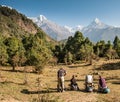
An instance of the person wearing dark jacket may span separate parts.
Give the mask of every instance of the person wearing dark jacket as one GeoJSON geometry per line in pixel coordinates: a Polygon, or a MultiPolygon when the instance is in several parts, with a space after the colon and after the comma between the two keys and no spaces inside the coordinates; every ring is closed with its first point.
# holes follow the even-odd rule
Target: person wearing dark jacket
{"type": "Polygon", "coordinates": [[[79,90],[79,88],[75,78],[75,75],[73,75],[70,81],[71,82],[70,87],[71,85],[71,90],[79,90]]]}
{"type": "Polygon", "coordinates": [[[57,87],[59,92],[62,91],[60,92],[64,92],[65,87],[64,84],[64,77],[66,74],[66,70],[65,70],[62,68],[60,68],[57,73],[58,83],[57,87]]]}

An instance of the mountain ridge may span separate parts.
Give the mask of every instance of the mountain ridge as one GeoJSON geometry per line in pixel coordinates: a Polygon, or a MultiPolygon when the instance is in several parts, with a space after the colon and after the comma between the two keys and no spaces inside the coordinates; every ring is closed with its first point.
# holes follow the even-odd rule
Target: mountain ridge
{"type": "Polygon", "coordinates": [[[101,40],[108,41],[109,41],[109,40],[113,42],[113,41],[115,37],[116,36],[120,37],[120,27],[116,27],[108,25],[102,22],[97,18],[91,22],[88,26],[84,27],[81,31],[84,35],[84,36],[88,37],[91,41],[96,42],[101,40]]]}
{"type": "Polygon", "coordinates": [[[96,18],[88,25],[84,27],[80,25],[77,26],[73,28],[68,26],[60,26],[57,24],[49,20],[45,17],[45,16],[41,15],[46,19],[41,21],[35,22],[33,19],[33,23],[34,22],[40,27],[49,35],[54,39],[59,40],[67,39],[69,36],[73,36],[74,35],[76,31],[78,31],[82,32],[85,37],[89,37],[91,41],[96,42],[100,40],[102,40],[109,41],[107,40],[113,41],[114,37],[116,36],[120,37],[120,27],[116,27],[109,25],[106,24],[102,22],[97,18],[96,18]],[[66,33],[65,33],[62,31],[66,31],[66,33]]]}
{"type": "Polygon", "coordinates": [[[44,16],[43,15],[39,15],[41,16],[34,18],[36,17],[30,17],[30,19],[32,19],[34,23],[36,23],[41,29],[42,27],[43,32],[44,31],[51,37],[58,41],[62,40],[63,39],[67,39],[69,35],[70,36],[74,34],[72,33],[66,28],[57,24],[56,23],[49,20],[44,16]],[[42,19],[40,18],[46,18],[44,19],[40,20],[42,19]]]}

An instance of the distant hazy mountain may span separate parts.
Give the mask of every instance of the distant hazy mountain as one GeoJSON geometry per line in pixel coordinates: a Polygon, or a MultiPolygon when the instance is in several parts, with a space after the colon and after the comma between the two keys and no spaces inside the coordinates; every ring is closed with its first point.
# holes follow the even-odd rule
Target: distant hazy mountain
{"type": "Polygon", "coordinates": [[[109,26],[100,21],[98,18],[94,18],[96,19],[94,20],[86,27],[83,29],[87,28],[88,29],[103,29],[109,27],[109,26]]]}
{"type": "Polygon", "coordinates": [[[83,28],[83,26],[79,25],[73,28],[68,26],[64,26],[65,28],[69,30],[69,32],[73,33],[73,34],[77,31],[81,31],[83,28]]]}
{"type": "Polygon", "coordinates": [[[89,25],[85,27],[80,26],[73,28],[71,28],[67,27],[69,26],[65,27],[70,29],[71,32],[75,33],[75,31],[81,31],[84,35],[84,36],[89,38],[91,41],[96,42],[100,40],[102,40],[109,41],[107,40],[113,41],[115,37],[116,36],[120,37],[120,27],[116,27],[108,25],[102,22],[97,18],[96,19],[92,21],[89,25]]]}
{"type": "Polygon", "coordinates": [[[47,19],[45,16],[41,15],[39,17],[35,18],[31,18],[33,21],[34,22],[41,28],[43,29],[41,30],[44,30],[48,35],[54,39],[59,41],[60,40],[69,38],[67,37],[72,35],[72,34],[67,28],[60,26],[57,24],[47,19]]]}
{"type": "Polygon", "coordinates": [[[54,39],[59,40],[67,39],[69,36],[73,36],[76,31],[81,31],[85,37],[89,37],[90,40],[94,42],[96,42],[100,40],[102,40],[109,41],[107,40],[113,41],[116,35],[119,37],[120,37],[120,27],[116,27],[108,25],[102,22],[97,18],[91,22],[88,26],[84,27],[80,25],[77,25],[79,26],[73,28],[68,26],[63,26],[65,27],[60,26],[57,24],[47,19],[45,16],[41,15],[39,17],[35,18],[31,18],[37,25],[45,31],[48,35],[54,39]]]}
{"type": "Polygon", "coordinates": [[[118,27],[108,26],[110,25],[105,24],[102,22],[97,18],[92,22],[91,22],[88,26],[83,28],[81,31],[84,35],[84,36],[89,37],[90,40],[94,42],[96,42],[100,40],[102,40],[109,41],[107,40],[113,41],[116,35],[119,37],[120,37],[120,28],[118,27]]]}

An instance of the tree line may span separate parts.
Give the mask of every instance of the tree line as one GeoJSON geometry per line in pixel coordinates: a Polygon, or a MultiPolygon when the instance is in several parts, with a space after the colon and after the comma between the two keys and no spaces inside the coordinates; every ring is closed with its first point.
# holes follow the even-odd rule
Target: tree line
{"type": "Polygon", "coordinates": [[[40,31],[35,34],[31,34],[18,38],[14,36],[8,37],[6,37],[1,34],[0,35],[0,65],[3,66],[12,66],[12,69],[15,70],[15,67],[18,66],[26,66],[28,65],[35,66],[36,72],[38,69],[38,71],[42,69],[52,58],[56,58],[58,64],[59,63],[64,63],[69,64],[74,63],[78,61],[82,61],[83,60],[87,62],[89,61],[91,64],[91,59],[93,59],[101,57],[105,57],[108,59],[112,59],[119,58],[120,56],[120,39],[116,36],[113,42],[113,45],[110,41],[106,42],[103,40],[99,41],[96,43],[92,43],[87,37],[85,38],[81,32],[77,31],[74,36],[70,36],[65,43],[61,43],[54,46],[53,44],[47,41],[46,40],[46,36],[42,30],[38,30],[40,31]]]}
{"type": "Polygon", "coordinates": [[[58,59],[58,63],[64,63],[69,64],[74,63],[78,61],[83,60],[87,62],[88,60],[91,64],[91,60],[94,59],[102,57],[106,57],[108,59],[112,59],[119,58],[120,56],[120,40],[117,35],[114,39],[113,43],[112,45],[111,41],[106,42],[103,40],[99,41],[96,43],[92,43],[88,37],[85,38],[81,32],[77,31],[73,37],[71,35],[68,39],[67,42],[63,44],[64,43],[55,46],[54,54],[58,59]]]}
{"type": "Polygon", "coordinates": [[[14,71],[16,66],[23,66],[30,65],[35,66],[35,69],[38,70],[40,69],[48,62],[52,55],[52,51],[49,43],[45,40],[46,38],[44,32],[40,30],[39,32],[34,35],[35,34],[29,34],[29,36],[25,36],[21,38],[21,39],[14,36],[8,37],[6,37],[1,34],[0,35],[0,65],[4,66],[9,65],[11,65],[14,71]]]}

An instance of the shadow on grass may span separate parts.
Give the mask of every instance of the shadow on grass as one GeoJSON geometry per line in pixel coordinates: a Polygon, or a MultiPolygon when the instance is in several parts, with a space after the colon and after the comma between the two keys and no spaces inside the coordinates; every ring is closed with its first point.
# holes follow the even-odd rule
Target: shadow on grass
{"type": "MultiPolygon", "coordinates": [[[[35,91],[29,91],[28,89],[25,89],[21,90],[21,93],[26,94],[41,94],[54,93],[61,93],[63,92],[58,92],[57,89],[52,89],[48,91],[48,90],[35,91]]],[[[65,92],[73,91],[75,90],[65,89],[65,92]]],[[[81,90],[77,91],[78,92],[81,90]]],[[[82,90],[82,92],[83,92],[83,91],[82,90]]]]}
{"type": "Polygon", "coordinates": [[[113,81],[112,84],[120,85],[120,81],[113,81]]]}
{"type": "Polygon", "coordinates": [[[0,69],[2,71],[11,72],[15,73],[13,72],[25,73],[32,73],[37,74],[37,72],[33,71],[28,72],[28,71],[21,70],[17,70],[16,68],[16,70],[4,69],[0,69]]]}
{"type": "MultiPolygon", "coordinates": [[[[21,93],[26,94],[41,94],[54,93],[60,93],[62,92],[58,92],[57,89],[58,88],[49,88],[49,90],[45,90],[37,91],[31,91],[27,89],[25,89],[21,90],[21,93]]],[[[70,88],[66,88],[65,91],[66,92],[73,92],[71,91],[77,92],[90,93],[99,93],[97,89],[95,89],[91,92],[89,92],[84,89],[80,89],[76,91],[77,90],[71,90],[70,88]]]]}
{"type": "Polygon", "coordinates": [[[71,68],[75,68],[80,67],[90,66],[92,64],[87,64],[83,65],[70,65],[67,67],[71,68]]]}
{"type": "Polygon", "coordinates": [[[22,85],[26,85],[23,83],[18,83],[11,81],[4,81],[0,82],[0,84],[5,84],[3,85],[13,83],[13,84],[22,85]]]}
{"type": "Polygon", "coordinates": [[[120,70],[120,62],[116,62],[118,63],[108,63],[104,64],[96,69],[97,70],[120,70]]]}
{"type": "Polygon", "coordinates": [[[27,89],[25,89],[21,90],[21,93],[26,94],[41,94],[50,93],[54,93],[58,92],[56,88],[55,89],[51,88],[49,89],[51,90],[47,90],[35,91],[30,91],[27,89]]]}

